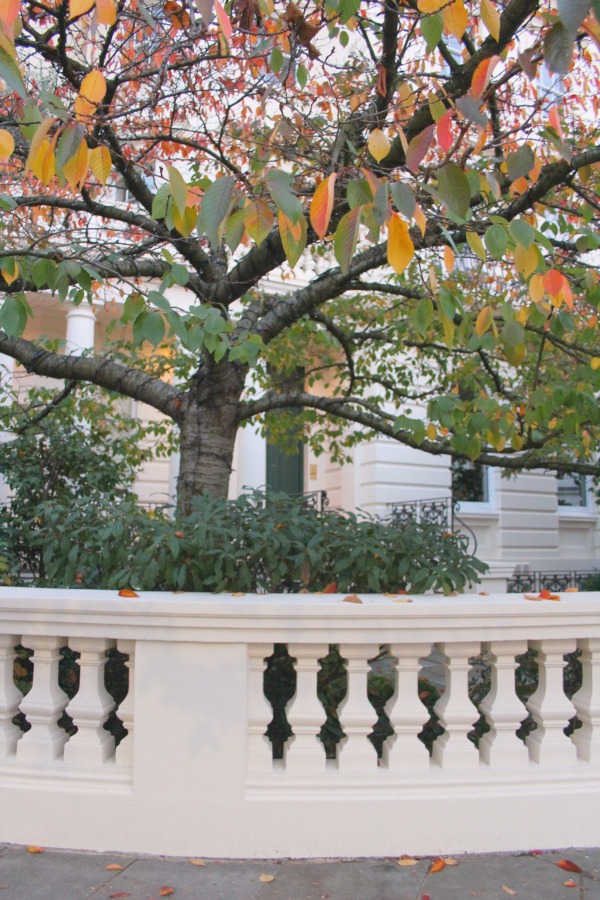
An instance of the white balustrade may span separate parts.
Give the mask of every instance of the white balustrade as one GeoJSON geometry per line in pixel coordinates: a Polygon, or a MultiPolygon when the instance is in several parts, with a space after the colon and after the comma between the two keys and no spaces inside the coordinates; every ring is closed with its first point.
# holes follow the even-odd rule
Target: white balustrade
{"type": "Polygon", "coordinates": [[[349,644],[345,643],[340,645],[339,651],[342,658],[347,660],[347,692],[338,709],[338,717],[345,736],[338,745],[338,767],[341,772],[373,772],[377,767],[377,756],[376,751],[368,736],[372,731],[377,719],[374,708],[368,699],[367,680],[370,669],[369,660],[378,655],[380,645],[368,644],[349,644]]]}
{"type": "Polygon", "coordinates": [[[490,729],[481,739],[479,745],[481,759],[489,765],[500,766],[511,766],[528,765],[529,756],[526,746],[516,735],[521,723],[527,717],[527,710],[517,696],[515,675],[518,664],[515,657],[527,651],[527,642],[522,641],[492,641],[485,645],[488,652],[492,670],[490,691],[480,704],[480,710],[485,716],[490,729]]]}
{"type": "Polygon", "coordinates": [[[319,733],[326,717],[324,709],[318,698],[317,691],[317,678],[320,667],[319,660],[327,655],[329,648],[327,644],[299,644],[293,643],[288,645],[288,653],[295,659],[296,683],[296,691],[286,710],[287,719],[294,736],[286,742],[284,750],[285,766],[287,772],[307,773],[325,771],[326,756],[323,744],[319,738],[319,733]]]}
{"type": "Polygon", "coordinates": [[[34,636],[23,636],[22,642],[25,647],[33,650],[33,676],[31,689],[19,706],[32,728],[23,735],[17,746],[17,757],[20,761],[43,762],[61,757],[68,737],[66,732],[57,724],[68,702],[68,696],[58,685],[58,674],[61,648],[66,645],[66,638],[54,636],[34,636]]]}
{"type": "Polygon", "coordinates": [[[385,709],[395,733],[386,740],[383,747],[382,762],[391,772],[407,772],[428,770],[430,765],[429,755],[425,746],[418,736],[429,717],[428,711],[419,698],[419,674],[421,669],[420,658],[428,655],[430,651],[430,644],[421,643],[417,644],[395,644],[390,647],[390,654],[395,657],[396,685],[395,692],[386,705],[385,709]]]}
{"type": "Polygon", "coordinates": [[[582,681],[581,688],[572,696],[572,701],[577,711],[577,715],[582,724],[580,728],[574,731],[572,738],[577,750],[578,756],[581,760],[591,763],[600,763],[600,639],[594,638],[584,638],[579,642],[581,651],[582,681]]]}
{"type": "Polygon", "coordinates": [[[134,743],[135,685],[135,640],[118,640],[117,645],[117,650],[128,657],[124,664],[128,672],[128,693],[118,707],[117,714],[127,732],[127,734],[117,747],[115,757],[117,764],[130,767],[133,765],[134,743]]]}
{"type": "Polygon", "coordinates": [[[267,773],[271,771],[273,767],[272,745],[265,733],[272,718],[273,711],[264,694],[264,673],[266,669],[266,660],[273,652],[273,644],[251,644],[248,655],[248,771],[256,774],[267,773]]]}
{"type": "Polygon", "coordinates": [[[468,676],[470,668],[469,659],[481,652],[479,643],[461,641],[454,643],[441,642],[436,644],[436,648],[442,655],[445,679],[445,688],[442,696],[435,705],[434,710],[446,732],[436,739],[433,745],[432,759],[438,764],[444,767],[479,767],[479,755],[474,745],[467,737],[478,717],[477,710],[469,698],[468,676]]]}
{"type": "Polygon", "coordinates": [[[570,719],[576,715],[576,709],[564,692],[563,682],[565,665],[564,656],[576,650],[576,641],[567,639],[550,639],[541,641],[530,641],[530,647],[537,651],[538,673],[538,687],[526,705],[537,727],[526,739],[532,761],[545,764],[574,763],[576,758],[576,746],[564,733],[570,719]]]}
{"type": "Polygon", "coordinates": [[[21,641],[16,635],[0,635],[0,759],[13,755],[18,741],[22,735],[20,727],[12,722],[18,712],[23,696],[14,683],[15,646],[21,641]]]}
{"type": "Polygon", "coordinates": [[[102,638],[76,638],[68,640],[70,648],[80,653],[79,664],[80,674],[78,691],[66,708],[66,712],[73,720],[78,732],[71,737],[64,750],[64,762],[79,764],[101,764],[114,755],[115,747],[114,737],[103,727],[115,704],[105,687],[106,652],[115,642],[102,638]]]}

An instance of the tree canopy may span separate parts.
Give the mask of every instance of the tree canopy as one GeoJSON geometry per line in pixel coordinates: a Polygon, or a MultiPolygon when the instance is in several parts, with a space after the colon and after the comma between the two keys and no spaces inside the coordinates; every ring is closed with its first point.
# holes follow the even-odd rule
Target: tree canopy
{"type": "MultiPolygon", "coordinates": [[[[600,351],[597,338],[598,278],[600,14],[599,0],[557,0],[556,6],[534,0],[326,0],[320,5],[269,0],[129,0],[7,0],[0,11],[0,76],[7,87],[0,101],[2,180],[0,350],[36,373],[70,381],[88,381],[150,404],[178,423],[181,437],[180,501],[183,509],[197,491],[226,493],[236,430],[247,421],[275,413],[273,431],[294,426],[337,451],[365,434],[382,433],[412,447],[515,469],[535,467],[598,474],[600,351]],[[50,292],[74,303],[91,302],[106,285],[125,302],[120,312],[138,344],[175,346],[188,367],[185,381],[169,382],[147,355],[132,362],[114,350],[98,356],[63,354],[21,338],[29,313],[27,291],[50,292]],[[174,308],[168,297],[172,285],[184,286],[192,299],[186,308],[174,308]],[[292,269],[288,289],[273,291],[273,272],[292,269]]],[[[174,365],[174,356],[162,354],[163,366],[174,365]]]]}

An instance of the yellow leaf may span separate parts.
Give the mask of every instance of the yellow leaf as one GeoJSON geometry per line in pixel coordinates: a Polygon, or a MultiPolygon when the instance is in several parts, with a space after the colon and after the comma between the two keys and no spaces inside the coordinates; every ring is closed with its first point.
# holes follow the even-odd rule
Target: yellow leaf
{"type": "Polygon", "coordinates": [[[426,235],[425,234],[426,228],[426,217],[421,208],[419,204],[417,203],[414,210],[413,217],[417,226],[421,232],[422,236],[426,235]]]}
{"type": "Polygon", "coordinates": [[[104,185],[106,184],[112,168],[112,161],[110,152],[107,147],[102,146],[91,149],[90,156],[90,166],[94,175],[99,182],[104,185]]]}
{"type": "Polygon", "coordinates": [[[116,12],[115,0],[96,0],[96,24],[112,25],[115,24],[117,17],[116,12]]]}
{"type": "Polygon", "coordinates": [[[437,437],[437,430],[435,424],[429,423],[426,430],[426,434],[429,440],[435,440],[437,437]]]}
{"type": "Polygon", "coordinates": [[[69,7],[69,18],[72,19],[88,12],[94,5],[95,0],[70,0],[69,7]]]}
{"type": "Polygon", "coordinates": [[[206,862],[202,859],[196,858],[191,858],[193,859],[189,859],[189,861],[192,865],[199,866],[207,866],[206,862]]]}
{"type": "Polygon", "coordinates": [[[468,21],[468,13],[462,0],[454,0],[454,2],[443,8],[442,13],[445,32],[454,36],[460,41],[467,27],[468,21]]]}
{"type": "Polygon", "coordinates": [[[259,880],[263,883],[269,883],[273,881],[274,881],[275,877],[274,875],[268,874],[262,874],[259,876],[259,880]]]}
{"type": "Polygon", "coordinates": [[[480,17],[489,33],[497,42],[499,40],[500,32],[500,16],[496,7],[492,0],[481,0],[480,11],[480,17]]]}
{"type": "Polygon", "coordinates": [[[390,143],[384,132],[380,129],[374,129],[370,134],[367,142],[368,150],[378,163],[389,154],[391,147],[390,143]]]}
{"type": "Polygon", "coordinates": [[[167,886],[163,886],[158,890],[159,896],[169,896],[173,894],[174,894],[175,890],[173,887],[167,886]]]}
{"type": "Polygon", "coordinates": [[[414,256],[414,246],[410,236],[408,226],[397,213],[393,213],[389,223],[388,230],[387,258],[388,262],[399,275],[404,271],[414,256]]]}
{"type": "Polygon", "coordinates": [[[43,853],[45,852],[44,848],[42,848],[38,846],[28,846],[27,848],[27,852],[31,854],[38,854],[43,853]]]}
{"type": "Polygon", "coordinates": [[[0,268],[0,272],[3,278],[7,285],[11,285],[18,277],[19,273],[19,269],[17,261],[13,261],[13,268],[10,272],[4,268],[0,268]]]}
{"type": "Polygon", "coordinates": [[[320,239],[324,239],[328,228],[333,208],[335,183],[337,176],[335,172],[319,184],[316,189],[310,207],[310,221],[313,229],[320,239]]]}
{"type": "Polygon", "coordinates": [[[418,860],[410,857],[403,857],[396,861],[399,866],[406,867],[410,867],[414,866],[418,864],[418,860]]]}
{"type": "Polygon", "coordinates": [[[520,244],[516,246],[514,253],[514,260],[517,271],[526,279],[534,273],[539,263],[539,252],[535,244],[531,244],[527,249],[520,244]]]}
{"type": "Polygon", "coordinates": [[[466,234],[467,243],[470,248],[481,261],[485,263],[487,259],[486,251],[481,237],[475,232],[471,231],[467,231],[466,234]]]}
{"type": "Polygon", "coordinates": [[[454,253],[451,247],[447,245],[444,248],[444,266],[448,275],[453,271],[455,259],[454,253]]]}
{"type": "Polygon", "coordinates": [[[44,138],[39,147],[35,156],[31,161],[29,167],[33,173],[44,185],[48,184],[55,174],[55,158],[52,146],[48,139],[44,138]]]}
{"type": "Polygon", "coordinates": [[[447,0],[418,0],[418,4],[417,4],[419,11],[425,14],[430,14],[434,13],[438,11],[447,4],[447,0]]]}
{"type": "Polygon", "coordinates": [[[478,315],[476,322],[476,333],[481,337],[490,327],[493,321],[494,313],[493,308],[489,306],[485,306],[478,315]]]}
{"type": "Polygon", "coordinates": [[[85,76],[81,84],[79,94],[74,105],[74,112],[78,119],[84,119],[92,116],[95,112],[99,104],[106,94],[106,82],[102,73],[98,70],[94,70],[85,76]]]}
{"type": "Polygon", "coordinates": [[[3,161],[7,160],[13,153],[15,144],[11,133],[4,129],[0,129],[0,160],[3,161]]]}
{"type": "Polygon", "coordinates": [[[541,274],[532,274],[529,284],[529,295],[532,302],[537,303],[542,300],[545,292],[544,290],[543,277],[541,274]]]}
{"type": "Polygon", "coordinates": [[[36,165],[45,140],[46,140],[48,133],[56,120],[55,118],[50,118],[41,122],[36,129],[31,140],[28,156],[26,161],[25,170],[30,170],[34,171],[34,165],[36,165]]]}
{"type": "Polygon", "coordinates": [[[596,357],[591,359],[590,363],[592,370],[596,370],[600,368],[600,358],[596,357]]]}
{"type": "Polygon", "coordinates": [[[86,177],[89,169],[89,149],[85,140],[82,140],[76,153],[63,164],[63,173],[68,183],[72,190],[79,189],[86,177]]]}

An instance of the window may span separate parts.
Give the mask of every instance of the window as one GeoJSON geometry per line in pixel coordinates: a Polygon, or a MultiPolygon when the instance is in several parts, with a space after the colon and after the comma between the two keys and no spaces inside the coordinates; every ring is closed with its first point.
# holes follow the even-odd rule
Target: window
{"type": "Polygon", "coordinates": [[[587,486],[585,476],[577,474],[565,474],[557,476],[557,487],[558,503],[559,507],[587,507],[587,486]]]}
{"type": "Polygon", "coordinates": [[[490,498],[488,472],[487,468],[479,463],[466,460],[453,460],[451,469],[452,473],[452,497],[455,502],[466,503],[490,503],[490,498]]]}

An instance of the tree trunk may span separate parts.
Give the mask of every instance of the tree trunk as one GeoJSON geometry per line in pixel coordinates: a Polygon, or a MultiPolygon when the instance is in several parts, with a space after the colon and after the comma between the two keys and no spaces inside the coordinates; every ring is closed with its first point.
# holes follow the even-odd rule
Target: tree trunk
{"type": "Polygon", "coordinates": [[[180,427],[180,463],[177,484],[177,511],[179,515],[187,515],[191,510],[194,498],[204,492],[213,497],[227,497],[230,477],[235,439],[239,423],[240,398],[244,385],[245,368],[223,361],[201,376],[197,376],[187,395],[185,412],[180,427]]]}

